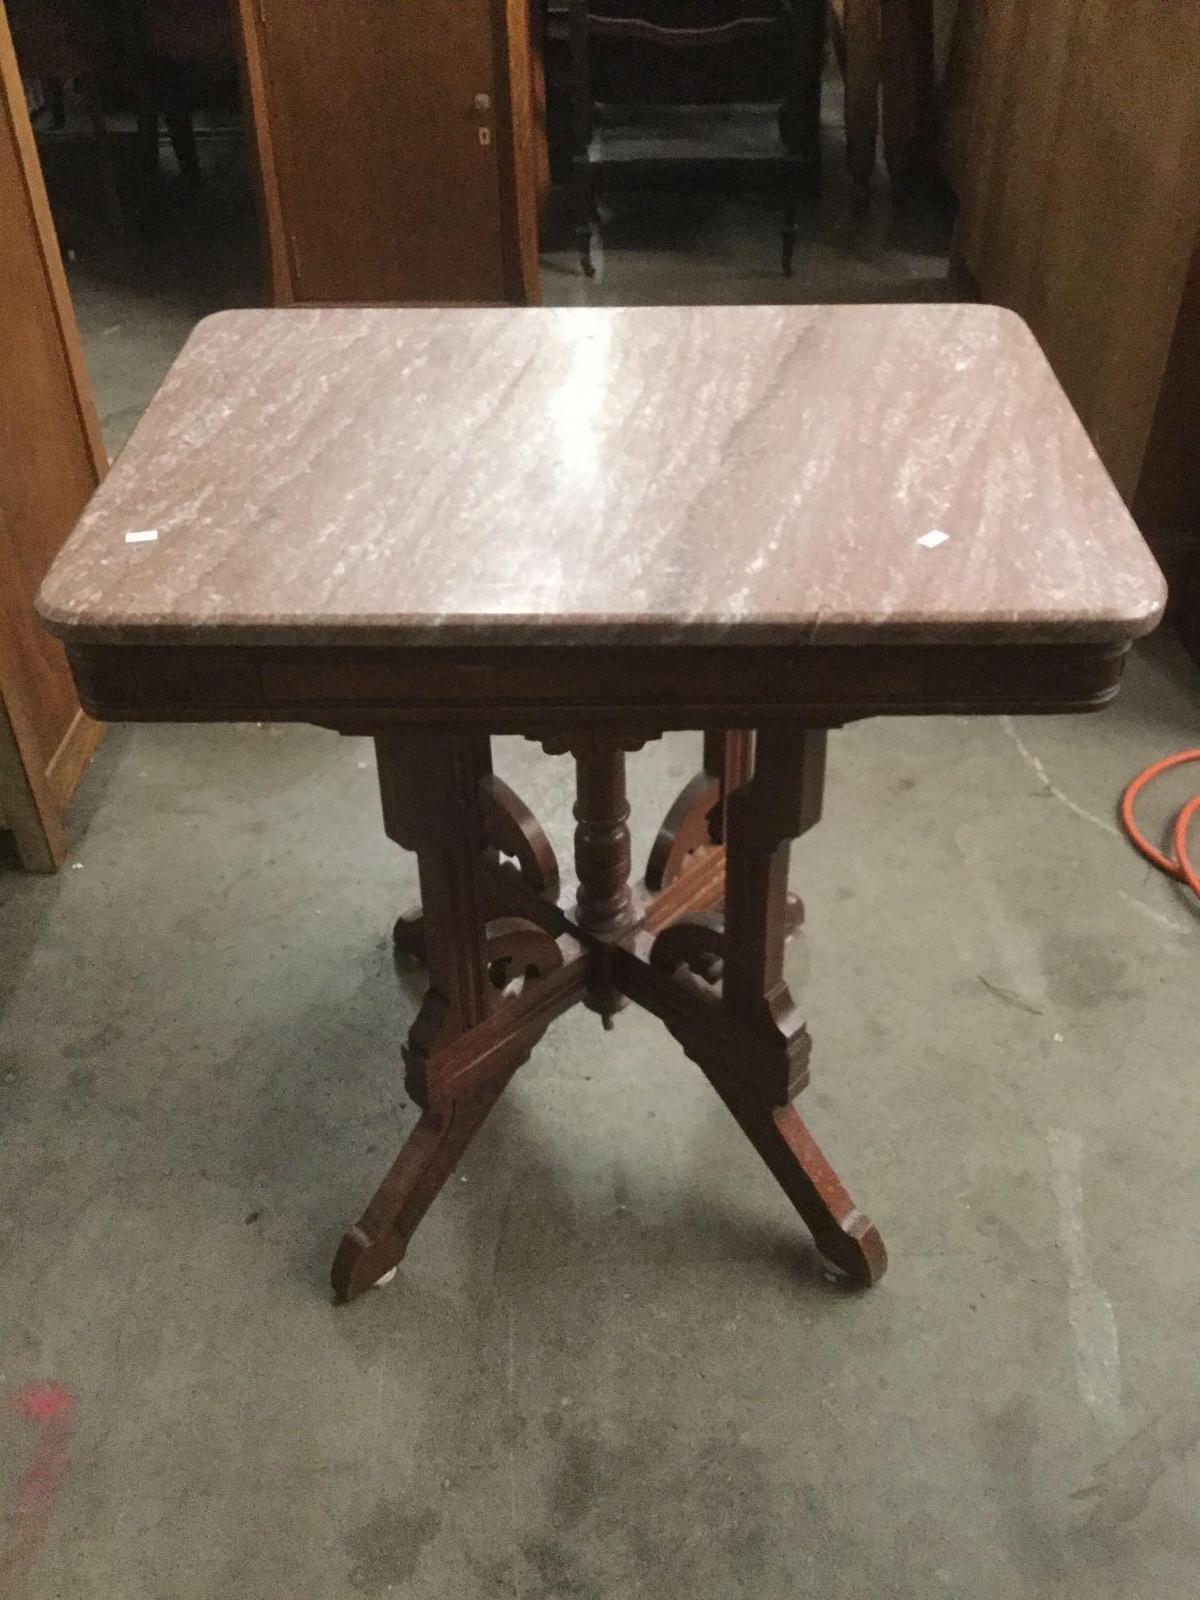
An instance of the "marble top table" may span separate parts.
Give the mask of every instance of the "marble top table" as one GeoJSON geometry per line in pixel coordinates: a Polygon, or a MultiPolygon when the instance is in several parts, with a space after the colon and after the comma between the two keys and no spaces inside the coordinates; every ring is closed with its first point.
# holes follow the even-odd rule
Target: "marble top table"
{"type": "Polygon", "coordinates": [[[1088,711],[1112,698],[1130,642],[1156,625],[1165,599],[1161,576],[1028,330],[1006,311],[976,306],[487,310],[330,309],[228,312],[200,324],[47,577],[38,610],[67,647],[85,708],[111,720],[302,720],[376,737],[385,828],[419,858],[423,908],[398,920],[398,951],[427,965],[430,987],[405,1047],[408,1085],[423,1115],[365,1214],[336,1252],[334,1289],[347,1299],[389,1272],[482,1118],[553,1018],[581,1000],[606,1020],[630,1000],[656,1013],[710,1079],[812,1230],[817,1247],[855,1283],[880,1275],[885,1253],[790,1104],[807,1079],[808,1038],[783,979],[783,941],[801,914],[786,888],[789,843],[819,818],[827,729],[878,714],[1088,711]],[[491,768],[489,733],[520,732],[577,761],[576,896],[561,896],[556,857],[538,823],[491,768]],[[641,882],[631,883],[624,754],[671,727],[704,731],[704,764],[666,818],[641,882]]]}

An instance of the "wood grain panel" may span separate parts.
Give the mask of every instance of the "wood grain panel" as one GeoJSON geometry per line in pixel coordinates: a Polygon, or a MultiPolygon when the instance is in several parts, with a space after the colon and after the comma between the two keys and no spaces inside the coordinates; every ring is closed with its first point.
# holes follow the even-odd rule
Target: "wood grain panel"
{"type": "Polygon", "coordinates": [[[500,105],[495,121],[498,146],[504,285],[510,296],[527,304],[540,304],[539,217],[544,189],[549,183],[548,149],[545,136],[545,88],[533,47],[529,0],[504,0],[504,26],[494,32],[495,74],[500,105]]]}
{"type": "Polygon", "coordinates": [[[422,5],[380,4],[378,0],[340,0],[336,7],[313,7],[304,0],[237,0],[243,43],[244,76],[262,182],[261,206],[271,259],[270,286],[273,303],[522,303],[537,299],[537,133],[527,8],[520,0],[492,0],[467,6],[452,0],[427,0],[422,5]]]}
{"type": "Polygon", "coordinates": [[[1191,610],[1190,627],[1200,630],[1200,246],[1198,242],[1180,309],[1133,509],[1156,552],[1173,591],[1179,590],[1181,626],[1191,610]]]}
{"type": "Polygon", "coordinates": [[[6,810],[27,865],[45,869],[64,848],[61,813],[70,790],[100,731],[82,719],[63,649],[36,621],[31,603],[47,569],[97,483],[106,463],[11,40],[0,8],[0,237],[0,462],[0,691],[5,709],[6,810]]]}
{"type": "Polygon", "coordinates": [[[290,253],[280,190],[274,138],[274,116],[255,0],[233,0],[237,25],[234,31],[238,46],[242,100],[251,129],[250,150],[256,173],[256,200],[264,252],[265,303],[275,306],[290,306],[295,300],[290,253]]]}
{"type": "Polygon", "coordinates": [[[36,773],[27,770],[2,696],[0,696],[0,811],[3,815],[3,826],[13,834],[21,863],[29,871],[52,872],[65,855],[68,843],[60,818],[35,786],[36,773]]]}
{"type": "Polygon", "coordinates": [[[1027,0],[963,0],[947,86],[945,166],[962,202],[955,249],[984,298],[1016,309],[1031,325],[1123,494],[1130,500],[1137,489],[1200,228],[1200,8],[1170,0],[1063,0],[1054,6],[1027,0]]]}
{"type": "Polygon", "coordinates": [[[1041,279],[1029,318],[1123,494],[1131,497],[1137,484],[1200,223],[1200,8],[1159,0],[1092,0],[1083,6],[1067,78],[1045,209],[1045,230],[1038,253],[1041,279]]]}
{"type": "Polygon", "coordinates": [[[991,177],[986,202],[976,218],[975,255],[990,262],[989,297],[1005,305],[1037,308],[1042,296],[1040,256],[1055,158],[1059,117],[1083,0],[1063,0],[1040,15],[1039,0],[1011,0],[1011,27],[1005,42],[1010,57],[1003,90],[994,109],[988,148],[991,177]]]}
{"type": "Polygon", "coordinates": [[[992,196],[1004,182],[1002,171],[1004,130],[1011,121],[1011,104],[1015,89],[1015,62],[1019,41],[1019,19],[1026,0],[1001,0],[996,5],[964,0],[957,20],[945,91],[943,167],[961,202],[956,247],[973,274],[977,269],[988,213],[995,204],[992,196]]]}

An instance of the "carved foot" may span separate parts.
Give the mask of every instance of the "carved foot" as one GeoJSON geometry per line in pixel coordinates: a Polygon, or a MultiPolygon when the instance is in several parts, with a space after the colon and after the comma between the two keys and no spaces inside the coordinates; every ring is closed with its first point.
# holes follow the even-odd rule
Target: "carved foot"
{"type": "Polygon", "coordinates": [[[425,958],[424,918],[420,906],[402,914],[397,920],[393,929],[393,943],[395,956],[423,963],[425,958]]]}
{"type": "Polygon", "coordinates": [[[335,1256],[331,1276],[335,1298],[345,1303],[375,1284],[402,1260],[412,1235],[516,1069],[515,1063],[509,1072],[494,1077],[440,1109],[425,1111],[358,1224],[344,1234],[335,1256]]]}
{"type": "Polygon", "coordinates": [[[716,1072],[701,1064],[703,1070],[811,1232],[817,1248],[855,1287],[868,1288],[883,1276],[887,1263],[886,1249],[877,1228],[857,1207],[793,1106],[773,1107],[746,1091],[742,1085],[723,1072],[716,1072]]]}
{"type": "Polygon", "coordinates": [[[409,1091],[424,1109],[419,1122],[357,1224],[344,1235],[333,1263],[332,1280],[336,1297],[346,1302],[384,1278],[402,1259],[414,1231],[507,1083],[529,1056],[550,1022],[583,995],[586,961],[581,949],[564,940],[571,955],[570,967],[564,962],[564,947],[542,929],[524,919],[507,917],[487,922],[481,952],[485,983],[475,1024],[462,1028],[462,1004],[447,1000],[447,993],[431,985],[415,1020],[404,1051],[409,1091]]]}

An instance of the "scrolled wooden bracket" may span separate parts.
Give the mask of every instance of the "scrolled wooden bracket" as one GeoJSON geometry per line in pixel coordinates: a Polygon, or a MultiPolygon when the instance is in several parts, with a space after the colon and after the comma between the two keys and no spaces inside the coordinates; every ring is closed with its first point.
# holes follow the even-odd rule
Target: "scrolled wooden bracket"
{"type": "Polygon", "coordinates": [[[537,818],[510,786],[492,772],[480,781],[480,799],[485,838],[491,848],[516,859],[524,883],[551,898],[558,893],[560,877],[556,854],[537,818]]]}

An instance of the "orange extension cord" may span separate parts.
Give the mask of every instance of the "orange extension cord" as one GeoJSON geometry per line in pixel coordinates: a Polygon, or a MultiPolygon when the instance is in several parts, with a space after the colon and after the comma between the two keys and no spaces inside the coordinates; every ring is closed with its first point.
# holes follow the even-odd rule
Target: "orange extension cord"
{"type": "Polygon", "coordinates": [[[1132,780],[1123,794],[1120,810],[1121,823],[1132,843],[1153,865],[1184,884],[1200,898],[1200,877],[1188,854],[1187,838],[1190,822],[1200,809],[1200,792],[1186,802],[1176,817],[1173,833],[1174,861],[1153,847],[1142,834],[1134,819],[1133,804],[1142,788],[1162,772],[1186,763],[1200,760],[1200,748],[1177,753],[1152,764],[1132,780]]]}

